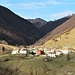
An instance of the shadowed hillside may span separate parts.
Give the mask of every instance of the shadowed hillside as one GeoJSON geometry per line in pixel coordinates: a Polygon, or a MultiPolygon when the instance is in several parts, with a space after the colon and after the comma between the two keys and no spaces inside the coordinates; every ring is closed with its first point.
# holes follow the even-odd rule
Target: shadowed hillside
{"type": "Polygon", "coordinates": [[[57,27],[72,17],[70,16],[66,16],[68,17],[64,17],[60,19],[54,21],[50,21],[45,24],[45,25],[40,28],[40,30],[43,34],[44,35],[45,35],[50,32],[57,27]]]}
{"type": "Polygon", "coordinates": [[[49,33],[37,42],[36,41],[35,45],[42,45],[49,40],[59,35],[61,35],[61,34],[66,32],[74,28],[75,26],[75,16],[74,14],[71,18],[59,26],[49,33]]]}
{"type": "Polygon", "coordinates": [[[23,45],[21,44],[27,45],[32,44],[36,41],[41,37],[39,30],[32,24],[28,21],[15,14],[10,10],[2,6],[0,6],[0,40],[4,40],[8,42],[8,44],[12,44],[13,45],[17,44],[18,45],[23,45]]]}

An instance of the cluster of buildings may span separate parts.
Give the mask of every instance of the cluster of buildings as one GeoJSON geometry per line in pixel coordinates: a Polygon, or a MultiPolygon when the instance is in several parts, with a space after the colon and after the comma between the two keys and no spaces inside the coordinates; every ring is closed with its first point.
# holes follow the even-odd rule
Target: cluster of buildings
{"type": "Polygon", "coordinates": [[[46,48],[23,48],[19,50],[14,49],[11,54],[26,54],[24,55],[31,54],[35,54],[36,56],[39,55],[45,55],[51,57],[56,58],[56,56],[60,56],[62,54],[67,54],[71,53],[73,49],[63,48],[65,49],[57,49],[55,48],[49,49],[45,47],[46,48]]]}

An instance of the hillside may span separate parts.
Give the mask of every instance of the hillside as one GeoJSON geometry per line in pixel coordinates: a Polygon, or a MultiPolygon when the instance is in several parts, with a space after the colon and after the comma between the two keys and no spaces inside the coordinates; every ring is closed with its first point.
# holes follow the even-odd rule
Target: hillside
{"type": "Polygon", "coordinates": [[[64,33],[63,34],[56,37],[46,42],[43,46],[50,47],[56,47],[56,48],[60,47],[64,47],[75,48],[75,28],[73,29],[68,31],[64,33]]]}
{"type": "Polygon", "coordinates": [[[39,28],[43,26],[47,23],[46,21],[40,18],[35,18],[37,19],[28,19],[33,25],[39,28]]]}
{"type": "Polygon", "coordinates": [[[50,32],[54,29],[59,26],[66,21],[71,18],[71,16],[68,16],[61,18],[54,21],[50,21],[48,22],[43,26],[39,28],[41,29],[39,29],[43,34],[44,35],[45,35],[50,32]]]}
{"type": "Polygon", "coordinates": [[[27,45],[32,44],[36,41],[41,37],[41,35],[38,29],[31,23],[27,20],[22,18],[14,13],[12,11],[5,7],[1,6],[0,7],[0,40],[5,40],[8,44],[17,45],[27,45]]]}
{"type": "Polygon", "coordinates": [[[74,28],[75,26],[75,16],[74,14],[71,18],[59,26],[49,33],[37,42],[36,41],[35,45],[42,45],[48,41],[48,40],[52,39],[57,36],[62,34],[63,33],[64,33],[74,28]]]}

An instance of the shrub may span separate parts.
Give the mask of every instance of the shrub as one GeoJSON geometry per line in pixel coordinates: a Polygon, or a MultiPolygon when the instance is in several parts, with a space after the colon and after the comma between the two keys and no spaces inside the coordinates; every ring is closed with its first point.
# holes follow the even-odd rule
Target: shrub
{"type": "Polygon", "coordinates": [[[19,74],[16,70],[12,70],[14,69],[8,67],[4,67],[0,66],[0,75],[19,75],[19,74]]]}

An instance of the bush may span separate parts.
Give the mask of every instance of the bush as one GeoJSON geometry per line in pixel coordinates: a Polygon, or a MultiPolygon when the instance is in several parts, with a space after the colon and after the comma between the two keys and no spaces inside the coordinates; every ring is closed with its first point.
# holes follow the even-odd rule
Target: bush
{"type": "Polygon", "coordinates": [[[12,70],[14,69],[8,67],[4,67],[0,66],[0,75],[19,75],[19,74],[16,70],[12,70]]]}

